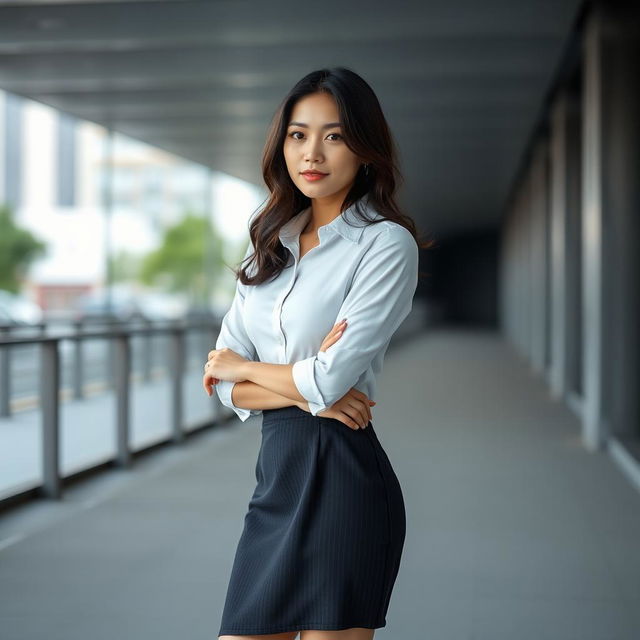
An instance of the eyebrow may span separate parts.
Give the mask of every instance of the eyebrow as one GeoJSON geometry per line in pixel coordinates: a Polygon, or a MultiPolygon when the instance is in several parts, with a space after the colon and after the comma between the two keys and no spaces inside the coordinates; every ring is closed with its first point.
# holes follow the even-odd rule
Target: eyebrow
{"type": "MultiPolygon", "coordinates": [[[[325,129],[332,128],[334,127],[341,126],[341,122],[334,122],[330,123],[327,123],[320,128],[325,129]]],[[[306,123],[291,121],[288,126],[298,126],[306,128],[310,125],[304,124],[306,123]]]]}

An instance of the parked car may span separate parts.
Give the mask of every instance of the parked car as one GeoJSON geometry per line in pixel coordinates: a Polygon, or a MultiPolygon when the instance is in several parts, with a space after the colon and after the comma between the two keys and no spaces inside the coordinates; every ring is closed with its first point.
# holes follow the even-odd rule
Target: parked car
{"type": "Polygon", "coordinates": [[[74,320],[86,322],[105,321],[112,319],[123,321],[131,321],[145,317],[135,296],[130,293],[119,290],[113,290],[109,300],[104,289],[79,296],[75,301],[73,314],[74,320]]]}
{"type": "Polygon", "coordinates": [[[185,299],[178,295],[151,291],[138,296],[138,303],[144,316],[149,320],[177,320],[184,317],[188,307],[188,303],[185,299]]]}
{"type": "Polygon", "coordinates": [[[30,325],[42,322],[43,318],[43,313],[41,308],[35,303],[25,297],[6,290],[0,290],[0,323],[5,324],[11,324],[30,325]]]}
{"type": "Polygon", "coordinates": [[[110,317],[121,321],[148,320],[176,320],[184,316],[188,306],[187,300],[180,295],[154,291],[143,291],[120,288],[113,288],[110,304],[103,290],[90,293],[79,297],[76,301],[74,312],[74,320],[81,321],[106,320],[110,317]]]}

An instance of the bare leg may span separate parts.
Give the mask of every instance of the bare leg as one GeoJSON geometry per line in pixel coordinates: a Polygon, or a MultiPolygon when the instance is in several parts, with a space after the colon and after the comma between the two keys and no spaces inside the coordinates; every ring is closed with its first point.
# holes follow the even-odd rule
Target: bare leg
{"type": "Polygon", "coordinates": [[[300,632],[301,636],[300,640],[372,640],[376,629],[357,627],[348,629],[335,631],[319,630],[304,630],[300,632]]]}

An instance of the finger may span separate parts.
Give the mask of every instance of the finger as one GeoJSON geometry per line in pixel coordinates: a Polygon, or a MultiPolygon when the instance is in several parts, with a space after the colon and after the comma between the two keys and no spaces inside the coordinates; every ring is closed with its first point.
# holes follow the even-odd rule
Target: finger
{"type": "Polygon", "coordinates": [[[363,410],[361,411],[362,421],[363,419],[362,428],[366,428],[367,424],[368,424],[369,418],[368,410],[364,404],[363,406],[363,410]]]}
{"type": "Polygon", "coordinates": [[[368,420],[372,420],[372,416],[371,407],[376,404],[375,403],[375,402],[369,400],[368,395],[367,397],[364,393],[363,404],[366,409],[368,417],[368,420]]]}
{"type": "Polygon", "coordinates": [[[213,393],[213,385],[218,384],[220,380],[214,377],[209,374],[205,374],[203,377],[203,386],[205,390],[210,397],[213,393]]]}
{"type": "Polygon", "coordinates": [[[342,321],[334,325],[329,335],[334,335],[339,332],[343,332],[346,327],[346,322],[342,321]]]}
{"type": "Polygon", "coordinates": [[[358,408],[362,417],[363,421],[363,428],[365,428],[371,416],[370,415],[369,407],[367,402],[363,402],[359,404],[358,408]]]}
{"type": "Polygon", "coordinates": [[[351,413],[350,408],[344,407],[340,409],[339,408],[336,418],[342,422],[351,429],[355,430],[359,428],[359,426],[352,416],[351,413]]]}
{"type": "Polygon", "coordinates": [[[359,428],[364,428],[367,422],[366,415],[357,404],[351,404],[348,409],[349,410],[345,409],[345,412],[352,417],[352,418],[357,424],[359,428]]]}
{"type": "Polygon", "coordinates": [[[361,414],[367,421],[372,419],[372,417],[368,400],[363,401],[356,401],[355,405],[361,414]]]}
{"type": "Polygon", "coordinates": [[[347,414],[343,412],[339,418],[338,419],[345,424],[345,425],[353,430],[356,430],[360,428],[358,423],[347,414]]]}
{"type": "Polygon", "coordinates": [[[321,351],[325,351],[328,347],[334,344],[338,341],[342,334],[342,329],[336,333],[328,335],[323,342],[320,348],[321,351]]]}
{"type": "Polygon", "coordinates": [[[372,415],[370,409],[368,397],[364,393],[360,391],[355,388],[351,388],[349,395],[351,396],[352,404],[361,414],[364,417],[366,417],[365,426],[367,421],[372,419],[372,415]]]}

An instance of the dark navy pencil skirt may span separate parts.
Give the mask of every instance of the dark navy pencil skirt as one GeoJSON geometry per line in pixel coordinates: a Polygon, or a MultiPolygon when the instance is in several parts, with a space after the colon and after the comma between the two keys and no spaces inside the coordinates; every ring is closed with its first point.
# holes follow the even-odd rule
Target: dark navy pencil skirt
{"type": "Polygon", "coordinates": [[[307,629],[338,630],[356,627],[375,628],[384,627],[392,590],[399,568],[406,530],[405,507],[399,481],[370,421],[366,428],[354,430],[336,419],[315,416],[295,406],[262,411],[262,438],[255,470],[257,484],[249,503],[233,563],[218,635],[268,634],[307,629]]]}

